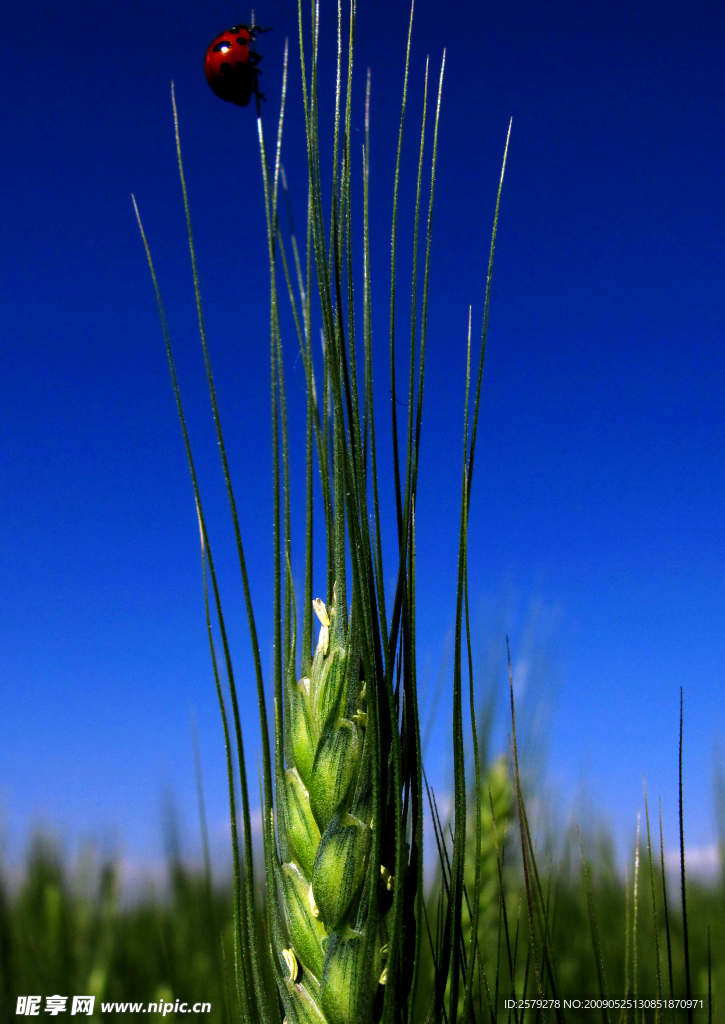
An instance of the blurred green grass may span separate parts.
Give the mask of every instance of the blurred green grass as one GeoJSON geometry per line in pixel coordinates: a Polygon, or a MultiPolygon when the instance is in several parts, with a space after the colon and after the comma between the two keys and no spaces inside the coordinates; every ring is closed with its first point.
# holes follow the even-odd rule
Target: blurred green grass
{"type": "Polygon", "coordinates": [[[31,840],[20,882],[11,886],[7,871],[0,873],[0,1020],[14,1019],[17,996],[32,994],[88,994],[99,1000],[142,1001],[160,1000],[211,1001],[214,1021],[229,1021],[234,996],[228,989],[224,961],[231,953],[231,886],[211,887],[205,872],[189,868],[176,857],[168,859],[166,884],[162,887],[150,880],[132,894],[121,891],[121,863],[112,859],[99,862],[88,854],[73,863],[64,862],[55,844],[40,835],[31,840]]]}
{"type": "MultiPolygon", "coordinates": [[[[99,1000],[210,1000],[212,1021],[228,1022],[242,1019],[233,986],[232,879],[213,884],[210,869],[185,863],[175,842],[168,843],[165,884],[141,884],[132,895],[122,890],[120,861],[85,855],[68,862],[50,840],[39,835],[30,842],[20,877],[12,880],[7,866],[0,870],[0,1019],[15,1020],[16,997],[28,994],[93,994],[99,1000]]],[[[652,863],[648,854],[646,828],[640,838],[636,924],[634,928],[634,845],[624,874],[616,862],[613,839],[605,833],[583,840],[573,831],[557,844],[562,852],[552,863],[543,843],[536,858],[547,911],[547,946],[559,998],[598,997],[603,983],[607,997],[685,996],[686,983],[679,872],[666,871],[667,918],[656,823],[652,822],[652,863]]],[[[532,1011],[516,1016],[502,1008],[505,995],[536,994],[518,828],[512,809],[498,814],[495,831],[485,819],[480,868],[491,877],[481,889],[486,902],[478,921],[483,970],[473,1011],[475,1020],[546,1020],[532,1011]]],[[[725,872],[721,845],[720,873],[706,882],[690,875],[687,881],[688,936],[692,995],[704,999],[704,1010],[695,1013],[695,1020],[725,1020],[725,872]],[[708,990],[711,994],[712,1016],[708,1011],[708,990]]],[[[684,1011],[643,1014],[611,1013],[587,1019],[630,1020],[687,1020],[684,1011]]],[[[431,921],[441,885],[440,879],[428,893],[431,921]]],[[[484,778],[501,778],[500,760],[484,778]]],[[[561,1019],[580,1019],[568,1011],[561,1019]]]]}

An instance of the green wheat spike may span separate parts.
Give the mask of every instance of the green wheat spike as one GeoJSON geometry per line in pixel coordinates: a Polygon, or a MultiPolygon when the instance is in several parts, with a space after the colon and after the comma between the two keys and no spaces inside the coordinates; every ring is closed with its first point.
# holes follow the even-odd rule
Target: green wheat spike
{"type": "MultiPolygon", "coordinates": [[[[423,887],[423,776],[416,675],[415,523],[428,305],[433,202],[445,55],[442,61],[428,139],[427,62],[416,187],[412,253],[424,274],[412,282],[407,437],[398,437],[395,367],[398,212],[405,194],[401,186],[401,144],[408,98],[413,12],[411,5],[392,205],[390,345],[396,526],[392,560],[384,566],[372,371],[372,303],[368,225],[370,173],[369,86],[366,101],[362,186],[364,284],[361,333],[357,325],[354,236],[359,188],[352,176],[355,0],[350,1],[347,26],[338,2],[336,83],[331,167],[321,157],[318,74],[319,4],[313,0],[309,27],[298,4],[300,63],[308,177],[305,268],[294,233],[288,242],[279,226],[278,203],[286,188],[281,159],[287,83],[287,46],[276,142],[269,158],[261,115],[257,117],[270,273],[270,368],[273,489],[273,630],[272,717],[268,716],[254,606],[207,343],[175,105],[175,133],[202,350],[235,539],[254,658],[262,752],[262,814],[264,914],[258,914],[249,789],[238,691],[212,550],[172,356],[168,328],[148,246],[139,221],[157,299],[192,481],[200,531],[207,629],[225,739],[234,867],[234,974],[243,1021],[276,1024],[279,1015],[290,1024],[412,1024],[427,924],[423,887]],[[280,293],[287,289],[306,382],[305,579],[301,655],[293,584],[291,453],[280,293]],[[313,599],[313,538],[322,532],[326,557],[324,598],[313,599]],[[314,526],[313,457],[317,455],[323,531],[314,526]],[[322,339],[322,370],[311,340],[318,331],[322,339]],[[314,651],[312,613],[320,625],[314,651]],[[423,171],[426,158],[431,168],[425,189],[423,171]]],[[[442,1013],[442,996],[450,985],[449,1020],[454,1024],[466,958],[460,956],[466,851],[466,808],[461,657],[464,605],[472,703],[466,543],[482,362],[485,347],[493,249],[501,190],[499,181],[485,294],[478,385],[470,422],[466,403],[460,522],[453,707],[456,798],[451,885],[446,897],[446,927],[437,930],[434,1015],[442,1013]]],[[[495,772],[483,782],[494,803],[490,816],[480,791],[473,812],[490,841],[511,814],[502,804],[495,772]]]]}
{"type": "MultiPolygon", "coordinates": [[[[365,904],[365,880],[368,873],[372,843],[371,763],[367,740],[366,686],[350,634],[344,641],[334,626],[337,610],[333,600],[329,606],[316,599],[313,608],[321,626],[310,672],[287,688],[286,768],[283,806],[278,811],[278,826],[290,858],[280,866],[280,886],[290,944],[281,954],[287,969],[286,989],[302,1020],[328,1021],[332,1024],[353,1024],[360,1006],[370,1003],[384,975],[388,938],[385,915],[378,916],[371,957],[366,955],[366,929],[372,916],[365,904]]],[[[383,892],[385,878],[392,882],[387,866],[382,866],[380,888],[383,892]]]]}
{"type": "MultiPolygon", "coordinates": [[[[482,999],[490,1002],[492,996],[487,984],[487,977],[495,975],[501,937],[501,905],[506,896],[502,889],[504,849],[515,823],[515,796],[508,763],[503,756],[489,765],[481,775],[480,824],[480,846],[476,843],[477,831],[473,817],[475,812],[472,798],[466,838],[465,861],[465,888],[467,896],[462,905],[461,925],[464,947],[474,951],[473,959],[469,962],[471,1001],[482,999]],[[476,942],[472,943],[472,929],[475,919],[477,923],[476,942]],[[477,912],[473,902],[477,891],[477,912]],[[478,887],[476,887],[476,872],[478,872],[478,887]]],[[[464,1020],[464,993],[460,992],[458,1003],[459,1019],[464,1020]]]]}

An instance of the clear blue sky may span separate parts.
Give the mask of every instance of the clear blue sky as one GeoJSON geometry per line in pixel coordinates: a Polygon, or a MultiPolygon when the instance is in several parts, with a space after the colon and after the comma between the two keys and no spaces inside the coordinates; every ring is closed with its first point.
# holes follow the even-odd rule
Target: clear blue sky
{"type": "MultiPolygon", "coordinates": [[[[653,802],[662,796],[669,846],[675,846],[678,688],[685,687],[686,820],[693,849],[715,842],[712,775],[717,744],[723,742],[724,571],[725,275],[725,16],[716,4],[420,3],[414,36],[411,117],[417,118],[424,57],[447,51],[432,271],[427,398],[418,516],[421,664],[425,695],[434,692],[453,621],[456,499],[467,307],[478,313],[498,167],[509,115],[515,119],[503,201],[471,529],[471,578],[481,664],[495,650],[494,682],[505,699],[504,636],[510,631],[515,661],[547,709],[548,771],[564,799],[582,787],[621,836],[633,833],[645,775],[653,802]]],[[[86,3],[17,5],[4,18],[3,266],[4,358],[0,387],[3,580],[0,614],[0,826],[16,856],[32,826],[45,824],[74,844],[91,835],[116,845],[136,864],[159,859],[162,794],[173,792],[193,850],[196,832],[190,719],[198,721],[212,832],[222,844],[226,811],[221,738],[204,631],[195,515],[153,298],[128,196],[136,193],[155,255],[221,550],[230,539],[203,383],[170,120],[169,81],[176,85],[211,346],[266,646],[269,640],[271,550],[266,267],[261,186],[253,111],[222,103],[207,89],[201,65],[208,40],[248,13],[228,4],[86,3]]],[[[354,148],[361,146],[363,69],[373,73],[373,251],[377,310],[386,311],[391,170],[407,10],[361,2],[354,148]]],[[[288,2],[257,8],[257,20],[275,30],[262,38],[267,137],[275,126],[284,36],[296,37],[296,9],[288,2]]],[[[293,61],[287,157],[299,222],[304,208],[298,73],[293,61]]],[[[257,759],[251,669],[240,604],[235,632],[239,677],[250,696],[246,719],[252,769],[257,759]]],[[[435,779],[446,789],[446,714],[442,711],[429,748],[435,779]]],[[[302,374],[292,335],[287,336],[291,406],[299,409],[302,374]]],[[[376,340],[381,399],[385,399],[386,338],[376,340]]],[[[239,599],[232,561],[224,577],[230,607],[239,599]]],[[[331,30],[335,7],[323,2],[324,25],[331,30]]]]}

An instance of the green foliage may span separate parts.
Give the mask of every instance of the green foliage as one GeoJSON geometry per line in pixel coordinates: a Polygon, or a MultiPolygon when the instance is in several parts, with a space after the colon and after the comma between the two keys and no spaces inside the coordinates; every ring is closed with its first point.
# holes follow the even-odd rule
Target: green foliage
{"type": "Polygon", "coordinates": [[[216,1019],[224,1024],[239,1017],[231,1012],[234,996],[223,969],[223,955],[231,959],[230,893],[210,890],[206,875],[189,871],[177,860],[169,861],[167,894],[154,893],[149,882],[135,901],[120,899],[120,866],[109,859],[99,865],[88,855],[69,869],[49,840],[36,839],[28,852],[21,883],[12,887],[0,874],[0,1020],[13,1020],[17,996],[31,994],[91,994],[99,1001],[152,1000],[157,999],[212,1000],[216,1019]]]}
{"type": "MultiPolygon", "coordinates": [[[[28,852],[21,882],[11,886],[0,872],[0,1009],[1,1019],[13,1019],[16,996],[31,993],[92,993],[105,1000],[171,998],[212,1001],[212,1020],[231,1024],[242,1017],[233,983],[233,899],[229,886],[211,887],[206,872],[188,869],[176,856],[168,862],[168,883],[161,894],[146,883],[132,899],[120,897],[120,866],[109,860],[99,865],[87,857],[70,868],[47,841],[36,840],[28,852]]],[[[584,857],[573,833],[566,841],[563,859],[541,879],[549,900],[549,950],[561,998],[605,995],[611,999],[634,993],[634,980],[626,965],[627,890],[632,891],[631,866],[627,883],[615,864],[612,844],[604,835],[584,857]],[[596,947],[592,935],[592,913],[598,935],[596,947]]],[[[502,827],[507,811],[496,818],[504,869],[503,887],[491,877],[481,886],[480,969],[468,1019],[474,1021],[507,1020],[502,1000],[511,994],[537,996],[526,931],[525,888],[515,833],[502,827]]],[[[662,875],[657,851],[651,862],[643,848],[639,888],[645,895],[654,881],[655,908],[642,896],[637,932],[639,949],[637,989],[641,997],[682,997],[685,991],[683,921],[676,890],[665,920],[662,875]]],[[[725,1000],[725,880],[722,875],[711,883],[688,880],[689,943],[693,994],[705,1001],[705,1010],[694,1017],[707,1020],[708,990],[715,1009],[725,1000]]],[[[435,981],[429,946],[420,968],[421,1007],[426,1008],[435,981]]],[[[441,888],[440,880],[426,894],[426,915],[434,921],[441,888]]],[[[686,1014],[648,1011],[644,1020],[682,1021],[686,1014]]],[[[483,768],[482,778],[502,781],[501,760],[483,768]]],[[[642,1021],[642,1015],[610,1013],[609,1021],[642,1021]]],[[[494,860],[484,847],[482,875],[486,878],[494,860]]],[[[534,1010],[510,1016],[510,1020],[533,1021],[538,1017],[534,1010]]],[[[306,1020],[319,1021],[310,1001],[306,1020]]],[[[466,900],[463,923],[470,921],[470,902],[466,900]]],[[[567,1012],[561,1019],[576,1022],[577,1012],[567,1012]]],[[[303,991],[294,997],[304,1006],[303,991]]]]}

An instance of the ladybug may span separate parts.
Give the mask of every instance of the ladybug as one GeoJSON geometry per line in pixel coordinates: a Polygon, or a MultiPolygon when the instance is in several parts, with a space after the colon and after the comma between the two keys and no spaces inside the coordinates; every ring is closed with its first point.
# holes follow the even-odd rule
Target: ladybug
{"type": "Polygon", "coordinates": [[[259,90],[259,76],[261,72],[257,65],[262,57],[253,49],[257,33],[268,31],[257,26],[249,26],[243,24],[234,26],[218,35],[209,45],[206,52],[204,64],[205,75],[209,85],[215,94],[222,99],[246,107],[254,94],[258,109],[260,101],[266,98],[259,90]]]}

